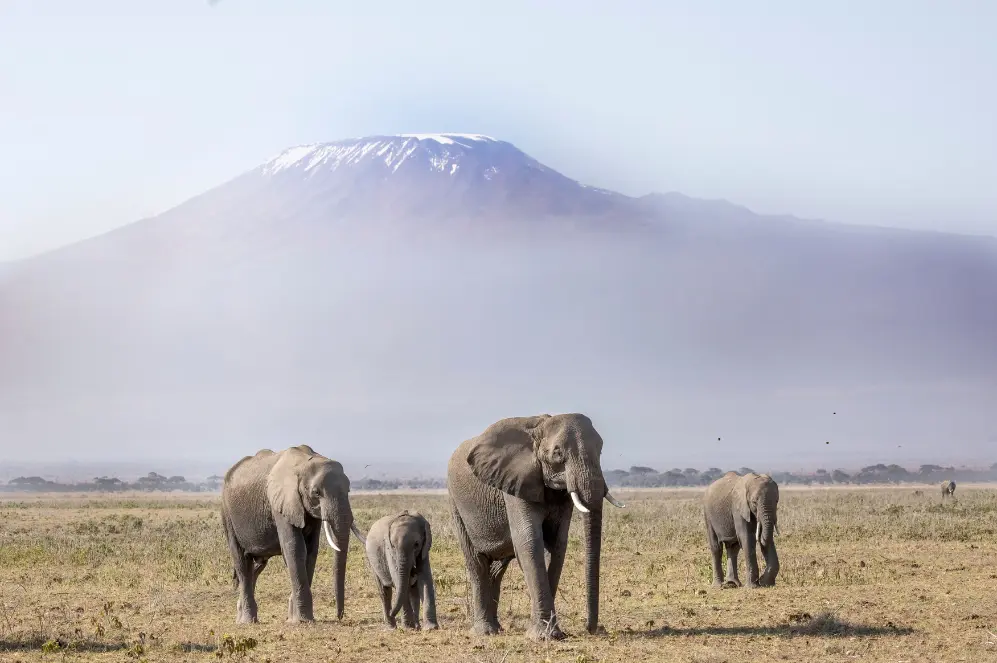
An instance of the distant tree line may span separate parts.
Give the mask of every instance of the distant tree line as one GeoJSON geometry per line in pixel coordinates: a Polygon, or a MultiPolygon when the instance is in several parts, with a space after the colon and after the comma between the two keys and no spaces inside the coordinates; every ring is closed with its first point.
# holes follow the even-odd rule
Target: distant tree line
{"type": "MultiPolygon", "coordinates": [[[[882,464],[870,465],[850,474],[840,469],[830,470],[818,469],[811,473],[770,471],[771,476],[782,485],[879,484],[932,483],[952,479],[958,483],[985,482],[997,482],[997,462],[987,469],[959,469],[929,464],[920,466],[917,471],[910,471],[898,464],[882,464]]],[[[188,481],[184,476],[166,476],[151,472],[145,476],[130,482],[113,477],[96,477],[87,482],[59,483],[36,476],[18,477],[8,482],[6,490],[32,492],[107,492],[146,491],[217,492],[222,488],[223,476],[214,475],[198,482],[188,481]]],[[[726,470],[714,467],[701,471],[695,468],[675,468],[662,472],[648,466],[633,466],[626,470],[615,469],[603,472],[608,484],[612,486],[637,488],[706,486],[725,474],[726,470]]],[[[377,479],[364,477],[351,483],[354,490],[446,489],[446,480],[441,478],[377,479]]],[[[734,470],[740,474],[756,471],[748,467],[741,467],[734,470]]]]}
{"type": "Polygon", "coordinates": [[[96,492],[155,491],[212,492],[220,490],[223,477],[215,475],[199,482],[191,482],[181,475],[165,476],[154,472],[150,473],[132,482],[124,481],[115,477],[95,477],[89,482],[59,483],[36,476],[18,477],[10,480],[7,487],[14,490],[40,492],[96,492]]]}
{"type": "MultiPolygon", "coordinates": [[[[97,492],[152,491],[211,492],[221,491],[223,476],[213,475],[200,482],[189,481],[183,476],[167,476],[151,472],[135,481],[124,481],[115,477],[97,477],[85,482],[60,483],[37,476],[18,477],[10,480],[7,485],[6,490],[30,492],[97,492]]],[[[351,487],[356,490],[438,489],[447,487],[445,479],[377,479],[363,478],[352,482],[351,487]]]]}
{"type": "MultiPolygon", "coordinates": [[[[997,482],[997,462],[987,469],[959,469],[930,464],[922,465],[914,472],[896,464],[882,464],[870,465],[850,474],[840,469],[831,470],[818,469],[811,473],[775,471],[769,473],[779,484],[816,485],[841,484],[883,484],[932,483],[950,479],[960,482],[997,482]]],[[[647,466],[633,466],[626,470],[611,470],[603,474],[610,486],[631,487],[659,487],[706,486],[725,474],[726,470],[714,467],[701,471],[694,468],[676,468],[661,472],[647,466]]],[[[752,468],[743,467],[733,470],[740,474],[755,472],[752,468]]]]}

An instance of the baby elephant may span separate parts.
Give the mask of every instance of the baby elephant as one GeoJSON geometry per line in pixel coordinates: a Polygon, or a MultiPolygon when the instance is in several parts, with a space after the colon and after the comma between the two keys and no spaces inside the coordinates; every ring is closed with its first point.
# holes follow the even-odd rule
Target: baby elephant
{"type": "Polygon", "coordinates": [[[741,586],[737,569],[738,554],[741,549],[745,551],[749,587],[773,586],[780,566],[772,534],[777,528],[777,509],[779,494],[777,483],[769,476],[751,473],[741,476],[733,472],[729,472],[708,487],[704,497],[704,511],[708,542],[712,555],[714,586],[719,587],[741,586]],[[764,574],[760,578],[756,550],[756,539],[760,544],[766,563],[764,574]],[[725,547],[728,559],[726,577],[722,579],[722,554],[721,545],[725,547]]]}
{"type": "Polygon", "coordinates": [[[399,611],[403,611],[403,625],[408,628],[419,628],[420,601],[424,602],[424,626],[428,629],[438,629],[435,599],[435,588],[429,558],[432,541],[431,526],[427,519],[417,512],[406,511],[383,517],[372,525],[365,540],[361,539],[381,592],[385,622],[393,629],[396,625],[396,617],[399,611]],[[397,593],[392,603],[392,594],[393,589],[397,593]]]}

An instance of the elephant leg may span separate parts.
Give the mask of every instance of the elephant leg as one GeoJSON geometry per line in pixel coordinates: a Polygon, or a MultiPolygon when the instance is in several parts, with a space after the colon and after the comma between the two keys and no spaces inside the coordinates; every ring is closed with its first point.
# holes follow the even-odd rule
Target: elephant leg
{"type": "Polygon", "coordinates": [[[245,624],[258,622],[258,609],[255,597],[255,588],[257,576],[254,571],[255,560],[247,555],[243,555],[235,571],[235,575],[238,583],[238,591],[236,623],[245,624]]]}
{"type": "Polygon", "coordinates": [[[488,582],[491,599],[487,606],[487,617],[490,623],[494,623],[498,631],[503,630],[498,620],[498,608],[501,591],[501,583],[507,569],[513,558],[508,558],[504,560],[493,561],[489,566],[488,571],[488,582]]]}
{"type": "MultiPolygon", "coordinates": [[[[255,599],[255,583],[257,575],[254,571],[255,560],[247,554],[237,540],[225,514],[223,514],[223,524],[233,563],[233,573],[238,589],[236,624],[258,623],[257,613],[258,611],[255,599]]],[[[264,566],[267,561],[263,560],[264,566]]]]}
{"type": "Polygon", "coordinates": [[[738,576],[738,557],[740,549],[739,542],[726,542],[723,544],[727,555],[727,567],[724,585],[736,587],[740,587],[741,583],[738,576]]]}
{"type": "Polygon", "coordinates": [[[534,505],[520,500],[516,503],[510,504],[515,498],[506,495],[507,510],[515,554],[520,566],[531,597],[531,624],[527,634],[531,639],[544,640],[562,640],[565,636],[558,623],[546,567],[542,528],[542,516],[534,505]]]}
{"type": "Polygon", "coordinates": [[[420,591],[417,583],[413,583],[409,588],[409,601],[412,607],[414,617],[413,620],[414,627],[417,629],[421,629],[421,622],[420,618],[421,612],[421,602],[420,591]]]}
{"type": "Polygon", "coordinates": [[[391,616],[392,600],[392,586],[380,586],[380,582],[378,580],[382,602],[384,619],[387,626],[392,629],[396,627],[396,622],[395,618],[391,616]]]}
{"type": "Polygon", "coordinates": [[[426,628],[430,630],[438,628],[438,624],[436,610],[436,602],[435,585],[430,564],[428,557],[420,566],[417,575],[417,590],[423,599],[423,608],[424,612],[422,621],[424,622],[426,628]]]}
{"type": "Polygon", "coordinates": [[[758,588],[759,572],[756,547],[756,534],[757,524],[753,521],[749,522],[736,518],[735,523],[738,537],[738,541],[745,554],[746,568],[748,577],[746,585],[750,588],[758,588]]]}
{"type": "Polygon", "coordinates": [[[715,531],[707,520],[706,527],[708,543],[712,558],[713,580],[713,586],[719,588],[723,586],[724,581],[722,565],[722,545],[717,536],[715,531]]]}
{"type": "Polygon", "coordinates": [[[313,532],[309,536],[305,538],[306,548],[306,562],[307,584],[310,589],[312,585],[321,541],[321,527],[316,527],[313,532]]]}
{"type": "Polygon", "coordinates": [[[491,589],[492,585],[490,570],[491,562],[483,555],[478,554],[474,548],[455,504],[451,503],[452,516],[455,530],[469,576],[472,626],[471,631],[478,635],[488,635],[497,634],[500,629],[497,619],[497,595],[493,598],[491,589]]]}
{"type": "Polygon", "coordinates": [[[550,557],[547,568],[547,573],[551,596],[556,600],[558,586],[563,567],[567,545],[571,514],[571,510],[567,510],[567,515],[558,522],[545,522],[542,529],[544,545],[550,557]]]}
{"type": "Polygon", "coordinates": [[[305,538],[301,530],[294,527],[287,523],[278,522],[278,535],[283,555],[291,581],[291,591],[288,604],[288,623],[296,623],[314,620],[312,595],[310,585],[308,581],[308,552],[305,538]]]}

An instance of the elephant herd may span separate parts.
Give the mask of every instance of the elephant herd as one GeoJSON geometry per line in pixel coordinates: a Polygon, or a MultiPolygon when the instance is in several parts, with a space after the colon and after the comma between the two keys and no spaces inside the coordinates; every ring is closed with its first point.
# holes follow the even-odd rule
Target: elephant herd
{"type": "MultiPolygon", "coordinates": [[[[623,507],[608,491],[600,463],[603,441],[588,417],[578,413],[502,419],[458,446],[447,464],[448,493],[455,533],[469,574],[472,632],[483,635],[499,633],[498,606],[503,575],[512,560],[517,559],[531,598],[531,619],[527,635],[536,639],[563,639],[554,603],[565,558],[572,512],[576,508],[582,515],[588,632],[598,631],[603,502],[623,507]]],[[[272,556],[283,555],[291,580],[288,622],[313,621],[312,582],[322,534],[334,550],[334,593],[339,620],[344,613],[344,588],[349,532],[361,542],[380,591],[385,623],[394,628],[399,611],[407,628],[438,628],[430,553],[433,532],[426,517],[409,511],[384,516],[364,535],[355,524],[349,498],[350,482],[341,464],[319,454],[305,444],[277,452],[263,450],[236,463],[225,475],[222,493],[222,520],[233,563],[233,578],[238,587],[236,623],[257,622],[256,581],[272,556]]],[[[729,473],[708,487],[704,500],[704,515],[715,586],[739,586],[736,557],[742,549],[746,555],[749,587],[773,585],[779,566],[773,536],[777,529],[778,485],[767,475],[729,473]],[[767,568],[760,576],[754,545],[760,544],[767,568]],[[725,576],[721,567],[722,548],[726,549],[728,562],[725,576]]]]}

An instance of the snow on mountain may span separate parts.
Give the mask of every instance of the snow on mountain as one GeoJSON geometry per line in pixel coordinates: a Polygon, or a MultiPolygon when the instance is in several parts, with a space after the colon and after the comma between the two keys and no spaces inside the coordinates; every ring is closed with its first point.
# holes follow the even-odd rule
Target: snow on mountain
{"type": "MultiPolygon", "coordinates": [[[[298,169],[306,173],[333,171],[342,166],[355,166],[367,159],[374,161],[383,161],[385,168],[394,173],[411,157],[421,150],[431,169],[454,175],[460,167],[462,159],[475,150],[480,150],[486,143],[499,143],[494,138],[473,134],[402,134],[395,136],[384,136],[361,138],[291,147],[260,167],[265,174],[273,175],[288,169],[298,169]],[[434,146],[426,145],[428,141],[438,144],[434,146]]],[[[544,169],[542,165],[527,157],[533,167],[544,169]]]]}

